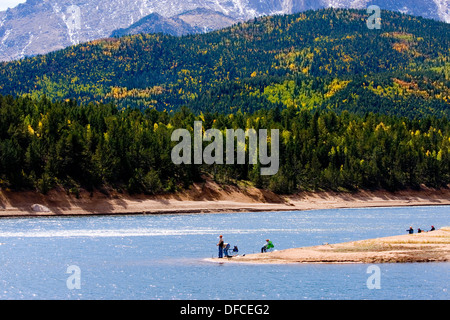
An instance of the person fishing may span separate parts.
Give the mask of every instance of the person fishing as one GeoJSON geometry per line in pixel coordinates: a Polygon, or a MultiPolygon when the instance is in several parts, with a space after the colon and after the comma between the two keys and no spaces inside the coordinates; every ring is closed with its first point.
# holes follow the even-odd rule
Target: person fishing
{"type": "Polygon", "coordinates": [[[223,258],[223,252],[224,244],[223,237],[221,234],[219,237],[219,243],[217,245],[219,250],[218,253],[218,258],[223,258]]]}
{"type": "Polygon", "coordinates": [[[273,242],[268,239],[266,239],[266,243],[261,249],[261,253],[267,252],[267,250],[274,248],[273,242]]]}
{"type": "Polygon", "coordinates": [[[230,258],[228,257],[232,257],[229,255],[230,245],[229,243],[224,243],[224,251],[225,257],[230,258]]]}

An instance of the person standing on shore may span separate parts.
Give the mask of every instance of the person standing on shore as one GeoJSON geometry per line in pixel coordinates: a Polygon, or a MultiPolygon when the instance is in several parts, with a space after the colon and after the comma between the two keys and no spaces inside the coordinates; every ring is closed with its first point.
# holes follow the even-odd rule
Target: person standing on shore
{"type": "Polygon", "coordinates": [[[407,230],[406,231],[410,233],[408,234],[413,234],[414,232],[414,231],[411,225],[410,228],[407,230]]]}
{"type": "Polygon", "coordinates": [[[218,257],[221,258],[223,258],[223,248],[224,244],[223,237],[221,234],[219,237],[219,243],[217,245],[219,249],[218,253],[218,257]]]}

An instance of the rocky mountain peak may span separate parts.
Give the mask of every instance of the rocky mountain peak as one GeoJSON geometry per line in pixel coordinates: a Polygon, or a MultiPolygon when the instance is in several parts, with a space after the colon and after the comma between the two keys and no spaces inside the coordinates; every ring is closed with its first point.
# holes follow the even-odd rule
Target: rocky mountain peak
{"type": "Polygon", "coordinates": [[[279,0],[117,0],[96,1],[92,0],[28,0],[27,2],[7,11],[0,12],[0,61],[14,60],[29,56],[46,53],[83,42],[108,37],[112,34],[120,35],[124,33],[161,32],[177,35],[195,32],[204,32],[229,26],[237,22],[264,15],[297,13],[304,10],[328,7],[362,9],[374,3],[384,9],[450,22],[449,0],[279,0]],[[145,19],[149,14],[159,14],[150,17],[145,19]]]}

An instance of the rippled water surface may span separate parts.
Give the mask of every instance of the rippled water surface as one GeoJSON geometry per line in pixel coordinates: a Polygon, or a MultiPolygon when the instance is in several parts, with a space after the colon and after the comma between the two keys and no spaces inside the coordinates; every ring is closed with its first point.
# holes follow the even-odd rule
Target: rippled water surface
{"type": "Polygon", "coordinates": [[[379,264],[381,289],[370,290],[366,285],[369,265],[340,265],[318,264],[284,265],[244,265],[211,263],[203,260],[217,255],[218,234],[223,234],[226,242],[239,247],[241,253],[254,253],[259,251],[266,238],[270,238],[278,250],[287,248],[318,245],[326,242],[334,243],[403,234],[409,226],[428,230],[432,224],[438,228],[450,225],[450,207],[410,207],[404,208],[348,209],[289,212],[214,214],[196,215],[58,217],[54,218],[14,218],[0,219],[0,299],[301,299],[450,299],[448,290],[450,263],[379,264]],[[68,289],[67,280],[74,275],[67,273],[68,266],[78,266],[81,289],[68,289]]]}

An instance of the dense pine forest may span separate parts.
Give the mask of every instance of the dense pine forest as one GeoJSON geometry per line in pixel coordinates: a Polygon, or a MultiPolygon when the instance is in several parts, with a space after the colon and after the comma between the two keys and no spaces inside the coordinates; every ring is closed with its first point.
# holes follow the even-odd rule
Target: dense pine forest
{"type": "Polygon", "coordinates": [[[292,15],[264,17],[206,34],[177,37],[160,34],[145,34],[93,41],[48,54],[0,64],[0,187],[15,190],[36,190],[45,193],[58,186],[76,195],[81,188],[89,190],[112,188],[132,193],[154,194],[181,190],[208,175],[220,183],[231,184],[244,182],[282,194],[289,194],[304,190],[326,190],[349,191],[361,189],[384,189],[392,191],[424,185],[435,188],[448,187],[450,179],[450,24],[384,11],[380,30],[366,28],[366,11],[326,9],[292,15]],[[174,129],[187,128],[192,134],[194,121],[202,121],[205,129],[276,129],[280,131],[280,170],[275,176],[261,176],[260,164],[228,165],[175,165],[171,159],[171,150],[177,143],[170,140],[174,129]]]}
{"type": "Polygon", "coordinates": [[[16,190],[36,189],[44,193],[59,185],[76,195],[81,188],[91,190],[109,187],[133,193],[149,193],[173,192],[187,187],[207,174],[220,183],[250,182],[256,186],[285,194],[305,190],[333,190],[382,189],[393,190],[418,187],[422,184],[437,188],[444,187],[450,182],[450,122],[444,118],[428,117],[412,120],[408,118],[369,113],[362,116],[345,111],[339,114],[327,110],[311,112],[307,110],[298,111],[295,107],[264,109],[250,113],[202,113],[198,115],[185,108],[173,113],[165,111],[132,109],[120,110],[112,104],[77,105],[76,101],[52,102],[46,98],[39,99],[0,97],[0,187],[16,190]],[[202,121],[205,128],[216,128],[224,131],[228,128],[280,129],[280,170],[275,176],[260,176],[260,163],[253,165],[175,165],[171,160],[171,150],[177,143],[170,140],[174,128],[187,128],[191,133],[195,120],[202,121]]]}

